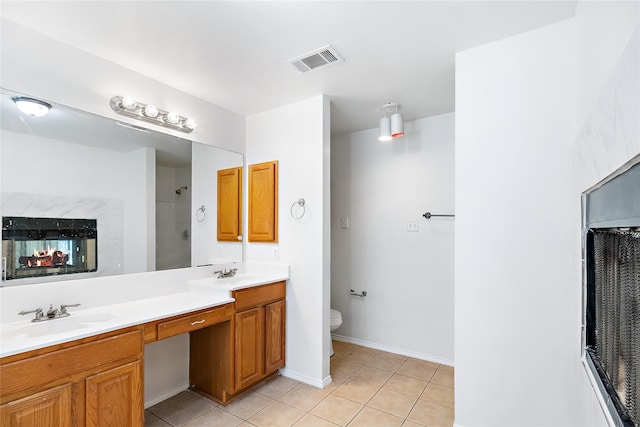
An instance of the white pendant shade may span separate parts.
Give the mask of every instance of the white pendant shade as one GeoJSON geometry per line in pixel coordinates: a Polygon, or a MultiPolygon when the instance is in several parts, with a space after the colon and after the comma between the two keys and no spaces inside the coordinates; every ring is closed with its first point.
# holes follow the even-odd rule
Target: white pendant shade
{"type": "Polygon", "coordinates": [[[403,118],[401,113],[396,112],[392,115],[390,119],[391,135],[393,138],[400,137],[404,136],[404,131],[403,118]]]}
{"type": "Polygon", "coordinates": [[[392,140],[391,131],[391,119],[388,117],[384,117],[380,119],[379,132],[379,141],[388,141],[392,140]]]}

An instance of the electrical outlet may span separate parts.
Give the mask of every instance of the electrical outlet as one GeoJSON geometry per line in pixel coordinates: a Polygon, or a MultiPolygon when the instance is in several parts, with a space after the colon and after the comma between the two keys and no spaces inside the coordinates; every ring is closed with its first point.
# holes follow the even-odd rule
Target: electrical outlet
{"type": "Polygon", "coordinates": [[[419,231],[419,222],[416,220],[409,220],[407,224],[407,231],[411,232],[415,232],[419,231]]]}
{"type": "Polygon", "coordinates": [[[273,258],[274,260],[278,260],[279,258],[279,249],[277,246],[273,248],[273,258]]]}
{"type": "Polygon", "coordinates": [[[347,217],[342,217],[341,220],[341,228],[344,229],[348,229],[349,227],[349,218],[347,217]]]}

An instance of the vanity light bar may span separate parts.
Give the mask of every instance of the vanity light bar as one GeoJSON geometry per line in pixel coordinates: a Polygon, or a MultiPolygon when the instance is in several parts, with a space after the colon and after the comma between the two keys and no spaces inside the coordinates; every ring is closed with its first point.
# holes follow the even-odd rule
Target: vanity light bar
{"type": "Polygon", "coordinates": [[[189,133],[193,131],[197,125],[194,119],[185,117],[173,112],[162,110],[151,104],[146,104],[136,101],[129,97],[115,96],[110,99],[110,106],[116,113],[120,114],[157,125],[184,132],[189,133]]]}

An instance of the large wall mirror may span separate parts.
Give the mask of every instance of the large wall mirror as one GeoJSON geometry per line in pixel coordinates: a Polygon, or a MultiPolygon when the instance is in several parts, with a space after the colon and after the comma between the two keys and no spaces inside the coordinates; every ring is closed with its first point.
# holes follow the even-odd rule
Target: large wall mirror
{"type": "Polygon", "coordinates": [[[12,98],[23,95],[0,88],[0,213],[3,219],[3,235],[2,254],[5,279],[0,285],[7,286],[180,268],[202,265],[242,261],[242,242],[219,242],[216,237],[217,217],[217,170],[243,166],[243,155],[212,146],[190,141],[187,136],[180,138],[52,103],[52,108],[45,117],[33,117],[20,112],[12,98]]]}

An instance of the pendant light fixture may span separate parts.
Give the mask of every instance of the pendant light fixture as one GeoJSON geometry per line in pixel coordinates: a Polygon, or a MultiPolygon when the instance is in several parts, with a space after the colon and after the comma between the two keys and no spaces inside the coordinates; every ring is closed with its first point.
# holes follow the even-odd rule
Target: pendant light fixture
{"type": "Polygon", "coordinates": [[[404,125],[402,113],[399,113],[400,104],[393,103],[384,104],[381,108],[385,116],[380,119],[379,132],[379,141],[389,141],[395,138],[404,136],[404,125]]]}

